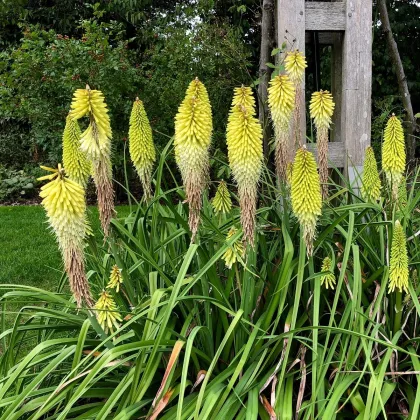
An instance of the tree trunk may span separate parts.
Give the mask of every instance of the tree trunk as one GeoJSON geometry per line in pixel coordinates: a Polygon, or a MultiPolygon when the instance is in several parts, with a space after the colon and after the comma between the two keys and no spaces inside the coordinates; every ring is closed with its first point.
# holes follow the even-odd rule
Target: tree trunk
{"type": "Polygon", "coordinates": [[[259,119],[263,129],[263,139],[264,155],[266,159],[268,157],[269,149],[268,144],[271,131],[268,116],[268,112],[267,99],[268,95],[267,90],[271,75],[271,69],[265,64],[271,60],[271,51],[274,40],[274,27],[273,23],[274,19],[274,0],[263,0],[261,30],[261,45],[259,69],[259,81],[260,81],[258,89],[259,111],[259,119]]]}
{"type": "Polygon", "coordinates": [[[393,35],[389,19],[386,0],[378,0],[378,4],[382,25],[382,30],[385,35],[392,63],[396,73],[399,91],[402,101],[402,102],[407,114],[406,120],[407,126],[407,159],[409,163],[413,161],[415,157],[415,138],[414,134],[417,128],[412,106],[411,99],[406,77],[398,49],[398,47],[393,35]]]}

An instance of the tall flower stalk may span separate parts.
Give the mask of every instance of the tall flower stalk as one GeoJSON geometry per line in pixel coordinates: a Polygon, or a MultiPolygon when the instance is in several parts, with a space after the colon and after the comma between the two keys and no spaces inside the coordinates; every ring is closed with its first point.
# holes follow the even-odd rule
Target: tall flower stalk
{"type": "Polygon", "coordinates": [[[301,146],[302,142],[300,126],[301,113],[302,91],[302,82],[304,81],[305,69],[307,66],[306,59],[302,52],[298,50],[294,50],[287,53],[285,59],[285,69],[290,79],[294,84],[296,92],[295,96],[294,117],[295,142],[295,146],[301,146]]]}
{"type": "Polygon", "coordinates": [[[403,228],[398,219],[395,223],[392,240],[390,264],[389,287],[388,293],[394,292],[396,290],[400,292],[404,291],[408,293],[408,280],[409,276],[407,248],[406,243],[406,236],[403,228]]]}
{"type": "Polygon", "coordinates": [[[322,185],[322,195],[325,200],[328,196],[328,152],[329,130],[332,121],[331,118],[332,117],[335,105],[332,96],[329,91],[322,91],[312,93],[310,104],[310,114],[314,122],[316,129],[316,136],[318,152],[318,160],[319,164],[320,178],[322,185]]]}
{"type": "Polygon", "coordinates": [[[255,116],[255,101],[253,97],[251,88],[243,86],[235,89],[227,127],[227,143],[229,164],[234,178],[238,186],[239,199],[241,212],[241,222],[244,234],[244,241],[254,246],[256,205],[257,199],[257,185],[261,174],[262,168],[263,149],[262,140],[262,129],[258,120],[255,116]]]}
{"type": "Polygon", "coordinates": [[[297,152],[294,160],[291,187],[291,197],[292,209],[300,224],[306,245],[308,257],[313,254],[313,241],[315,237],[317,220],[321,213],[322,201],[319,174],[318,173],[315,159],[312,153],[307,150],[303,145],[297,152]]]}
{"type": "Polygon", "coordinates": [[[49,223],[55,233],[64,262],[64,266],[69,278],[70,287],[79,308],[83,301],[90,306],[93,305],[92,297],[85,271],[84,258],[84,241],[86,228],[85,223],[85,213],[86,209],[84,189],[80,184],[67,178],[63,169],[59,163],[58,169],[43,167],[41,168],[53,173],[42,177],[38,180],[50,180],[41,189],[40,195],[43,199],[42,204],[46,211],[49,223]]]}
{"type": "Polygon", "coordinates": [[[362,186],[361,190],[362,196],[366,201],[375,202],[379,200],[380,198],[381,183],[374,153],[373,148],[369,146],[366,150],[363,170],[362,181],[362,186]]]}
{"type": "Polygon", "coordinates": [[[384,139],[382,147],[382,167],[385,173],[389,185],[390,185],[392,193],[392,197],[394,201],[398,201],[398,189],[402,179],[406,163],[406,155],[405,148],[404,133],[401,121],[393,114],[392,115],[387,122],[384,134],[384,139]]]}
{"type": "Polygon", "coordinates": [[[293,83],[287,75],[278,75],[271,80],[268,90],[268,103],[270,108],[272,121],[273,122],[275,137],[275,158],[276,172],[278,179],[284,182],[286,179],[286,174],[288,159],[288,150],[290,147],[289,140],[293,111],[295,103],[295,88],[293,83]]]}
{"type": "Polygon", "coordinates": [[[76,182],[85,187],[91,173],[91,166],[85,153],[81,150],[80,146],[81,132],[78,122],[69,115],[66,117],[66,123],[63,135],[63,162],[68,178],[76,182]]]}
{"type": "Polygon", "coordinates": [[[109,228],[110,222],[114,214],[114,192],[112,183],[111,144],[112,132],[107,108],[102,92],[97,90],[92,90],[87,84],[86,89],[78,89],[74,94],[72,103],[70,116],[76,120],[85,116],[89,116],[89,124],[87,128],[81,136],[81,150],[85,152],[93,167],[93,176],[96,186],[100,219],[105,236],[109,236],[109,228]]]}
{"type": "Polygon", "coordinates": [[[152,194],[151,189],[151,178],[153,166],[156,159],[155,147],[153,142],[152,131],[143,103],[138,97],[133,104],[130,120],[129,137],[129,150],[131,158],[141,181],[145,199],[149,200],[152,194]]]}
{"type": "Polygon", "coordinates": [[[200,213],[202,205],[202,196],[208,182],[209,154],[213,126],[212,123],[212,114],[211,107],[207,91],[204,85],[197,78],[192,81],[188,87],[185,98],[179,107],[178,112],[175,118],[175,137],[174,141],[176,161],[180,170],[186,194],[186,200],[189,205],[189,226],[192,233],[192,242],[197,234],[200,221],[200,213]]]}

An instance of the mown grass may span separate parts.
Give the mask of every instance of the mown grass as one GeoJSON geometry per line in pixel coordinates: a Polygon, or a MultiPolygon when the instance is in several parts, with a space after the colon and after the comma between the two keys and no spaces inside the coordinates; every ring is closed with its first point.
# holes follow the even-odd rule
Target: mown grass
{"type": "MultiPolygon", "coordinates": [[[[44,209],[40,206],[2,206],[0,210],[0,240],[1,244],[0,255],[0,284],[17,284],[33,286],[53,291],[61,278],[63,270],[60,254],[53,234],[49,231],[44,209]]],[[[92,205],[89,209],[89,217],[95,234],[99,232],[99,224],[97,208],[92,205]]],[[[118,215],[124,217],[129,213],[129,206],[117,206],[118,215]]]]}

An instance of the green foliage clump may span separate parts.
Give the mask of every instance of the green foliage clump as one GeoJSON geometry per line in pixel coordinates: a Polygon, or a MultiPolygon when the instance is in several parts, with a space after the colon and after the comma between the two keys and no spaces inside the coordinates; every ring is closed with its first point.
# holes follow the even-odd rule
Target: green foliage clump
{"type": "Polygon", "coordinates": [[[7,168],[0,164],[0,201],[6,202],[26,199],[31,198],[35,195],[37,182],[36,177],[24,170],[18,170],[7,168]]]}

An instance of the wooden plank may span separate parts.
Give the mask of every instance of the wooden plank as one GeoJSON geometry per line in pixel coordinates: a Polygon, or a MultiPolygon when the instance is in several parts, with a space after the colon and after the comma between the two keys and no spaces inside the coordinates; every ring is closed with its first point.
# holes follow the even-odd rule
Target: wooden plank
{"type": "MultiPolygon", "coordinates": [[[[340,141],[336,142],[329,142],[328,147],[328,167],[333,168],[344,168],[346,161],[346,155],[345,144],[340,141]]],[[[316,143],[307,143],[306,148],[314,154],[316,159],[318,160],[318,156],[317,147],[316,143]]]]}
{"type": "Polygon", "coordinates": [[[342,112],[341,120],[342,124],[342,138],[345,143],[348,156],[346,168],[346,173],[350,180],[360,182],[360,179],[356,180],[355,173],[361,174],[366,147],[370,144],[371,130],[371,95],[372,73],[372,0],[346,0],[346,29],[343,42],[343,79],[342,112]]]}
{"type": "Polygon", "coordinates": [[[305,2],[305,26],[306,30],[327,31],[344,31],[346,27],[346,6],[345,2],[305,2]]]}
{"type": "MultiPolygon", "coordinates": [[[[286,41],[286,52],[292,50],[298,49],[304,53],[305,53],[305,0],[278,0],[277,5],[278,33],[278,45],[282,45],[286,41]]],[[[305,99],[305,83],[303,81],[299,89],[301,99],[300,104],[301,115],[300,122],[301,138],[305,142],[306,130],[305,99]]],[[[295,148],[294,140],[291,135],[291,141],[289,149],[289,159],[292,160],[294,156],[295,148]]]]}

